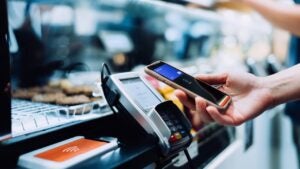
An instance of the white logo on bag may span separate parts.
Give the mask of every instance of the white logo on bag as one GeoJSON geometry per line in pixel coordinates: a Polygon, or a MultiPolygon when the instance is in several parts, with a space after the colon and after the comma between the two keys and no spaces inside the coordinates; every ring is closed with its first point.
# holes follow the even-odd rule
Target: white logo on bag
{"type": "Polygon", "coordinates": [[[76,152],[80,150],[77,146],[71,146],[73,147],[64,148],[66,149],[62,150],[62,152],[67,153],[71,153],[76,152]]]}

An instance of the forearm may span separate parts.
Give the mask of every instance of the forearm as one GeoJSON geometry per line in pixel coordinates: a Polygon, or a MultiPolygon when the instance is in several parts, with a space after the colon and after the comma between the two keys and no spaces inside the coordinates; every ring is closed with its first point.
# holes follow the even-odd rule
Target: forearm
{"type": "Polygon", "coordinates": [[[269,89],[272,101],[270,106],[268,107],[272,107],[277,105],[283,103],[294,100],[299,100],[300,98],[300,64],[297,65],[285,70],[270,76],[262,78],[262,86],[269,89]]]}
{"type": "Polygon", "coordinates": [[[300,36],[300,5],[284,5],[270,1],[252,0],[243,0],[244,3],[250,6],[258,12],[273,24],[294,34],[300,36]]]}

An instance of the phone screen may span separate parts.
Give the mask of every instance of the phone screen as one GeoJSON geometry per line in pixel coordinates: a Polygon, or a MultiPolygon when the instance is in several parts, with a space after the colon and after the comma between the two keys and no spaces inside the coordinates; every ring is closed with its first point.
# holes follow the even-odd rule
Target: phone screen
{"type": "Polygon", "coordinates": [[[225,100],[230,98],[224,93],[205,83],[199,80],[198,80],[191,76],[175,68],[174,67],[163,62],[159,62],[158,64],[150,65],[148,68],[153,71],[178,85],[183,87],[188,90],[204,98],[217,105],[223,106],[225,100]]]}

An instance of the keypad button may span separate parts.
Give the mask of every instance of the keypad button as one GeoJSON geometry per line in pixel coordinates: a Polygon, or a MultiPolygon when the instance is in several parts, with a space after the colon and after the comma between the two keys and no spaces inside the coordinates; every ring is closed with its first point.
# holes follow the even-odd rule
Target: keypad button
{"type": "Polygon", "coordinates": [[[173,132],[177,130],[177,128],[173,125],[168,125],[169,129],[173,132]]]}
{"type": "Polygon", "coordinates": [[[187,132],[184,130],[180,130],[180,134],[184,137],[186,136],[187,132]]]}
{"type": "Polygon", "coordinates": [[[176,125],[177,129],[179,129],[179,130],[183,129],[182,125],[176,125]]]}
{"type": "Polygon", "coordinates": [[[182,135],[178,132],[174,134],[177,140],[180,140],[182,137],[182,135]]]}
{"type": "Polygon", "coordinates": [[[176,132],[177,130],[177,128],[175,127],[170,127],[171,132],[176,132]]]}
{"type": "Polygon", "coordinates": [[[179,120],[175,119],[174,122],[176,124],[180,123],[179,122],[179,120]]]}
{"type": "Polygon", "coordinates": [[[177,141],[177,137],[176,139],[175,135],[171,135],[170,139],[168,140],[172,143],[177,141]]]}
{"type": "Polygon", "coordinates": [[[175,121],[176,118],[174,114],[171,114],[169,115],[170,119],[174,119],[175,121]]]}

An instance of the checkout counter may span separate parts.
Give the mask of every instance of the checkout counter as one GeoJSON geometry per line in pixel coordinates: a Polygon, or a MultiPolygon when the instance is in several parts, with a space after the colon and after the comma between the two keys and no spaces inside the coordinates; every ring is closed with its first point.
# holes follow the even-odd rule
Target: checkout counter
{"type": "MultiPolygon", "coordinates": [[[[233,65],[242,71],[253,70],[245,60],[242,45],[250,47],[253,39],[260,40],[262,45],[269,45],[268,24],[264,30],[245,29],[239,34],[230,28],[233,13],[229,12],[224,20],[218,12],[184,6],[187,2],[176,4],[156,0],[124,1],[113,0],[93,1],[52,1],[48,0],[20,1],[9,0],[1,2],[1,37],[1,69],[5,67],[1,80],[1,96],[6,104],[1,104],[0,147],[1,162],[8,168],[32,167],[31,159],[35,158],[21,158],[26,154],[80,135],[91,140],[113,139],[117,140],[114,147],[102,153],[96,154],[69,167],[72,168],[205,168],[209,169],[220,168],[224,169],[237,156],[242,156],[253,145],[254,123],[236,127],[222,126],[214,123],[206,125],[198,130],[192,129],[187,123],[182,123],[187,132],[186,142],[175,146],[165,139],[172,136],[172,130],[159,112],[149,113],[150,111],[133,106],[135,102],[125,101],[140,86],[133,86],[133,90],[122,97],[120,87],[112,85],[113,81],[106,87],[116,95],[105,94],[99,68],[102,63],[107,63],[113,72],[111,76],[115,78],[123,72],[140,72],[139,65],[146,65],[157,59],[169,61],[182,68],[190,74],[216,72],[232,68],[233,65]],[[148,124],[145,115],[134,114],[138,109],[150,114],[152,122],[148,124]],[[256,31],[256,36],[249,36],[250,31],[256,31]]],[[[141,73],[133,74],[137,77],[141,77],[146,85],[159,98],[159,102],[172,99],[177,106],[169,112],[184,111],[184,109],[172,95],[172,89],[141,73]]],[[[159,103],[147,100],[151,110],[159,103]]],[[[146,98],[135,98],[144,102],[146,98]]],[[[247,27],[248,22],[241,26],[247,27]]],[[[250,48],[247,53],[251,54],[250,48]]]]}

